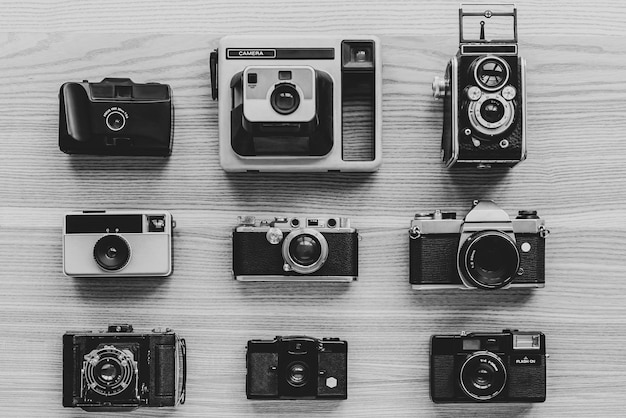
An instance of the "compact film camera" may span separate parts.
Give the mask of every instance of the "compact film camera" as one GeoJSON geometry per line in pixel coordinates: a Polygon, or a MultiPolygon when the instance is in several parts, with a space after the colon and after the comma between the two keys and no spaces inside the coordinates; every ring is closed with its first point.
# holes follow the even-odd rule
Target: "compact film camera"
{"type": "Polygon", "coordinates": [[[172,150],[173,122],[174,115],[170,85],[156,83],[138,84],[127,78],[106,78],[101,82],[91,83],[87,81],[64,83],[60,89],[59,147],[62,151],[69,154],[169,156],[172,150]]]}
{"type": "Polygon", "coordinates": [[[132,211],[93,210],[67,213],[64,217],[63,234],[63,261],[64,273],[69,276],[86,277],[133,277],[137,276],[158,277],[170,276],[172,269],[172,237],[175,224],[170,212],[158,210],[132,211]]]}
{"type": "Polygon", "coordinates": [[[279,336],[272,340],[252,340],[247,343],[247,359],[246,394],[249,399],[347,399],[347,342],[334,338],[314,339],[316,338],[292,336],[283,337],[279,336]]]}
{"type": "Polygon", "coordinates": [[[545,336],[542,332],[522,332],[515,330],[503,330],[502,333],[477,333],[454,335],[435,335],[431,337],[430,358],[430,392],[432,400],[437,403],[458,402],[544,402],[546,398],[546,361],[548,357],[546,353],[545,336]]]}
{"type": "Polygon", "coordinates": [[[351,227],[349,219],[340,217],[312,218],[275,218],[271,220],[257,220],[252,216],[239,217],[239,225],[235,227],[232,235],[233,247],[233,272],[236,279],[242,281],[321,281],[348,282],[358,279],[358,231],[351,227]]]}
{"type": "Polygon", "coordinates": [[[180,403],[184,403],[186,387],[186,342],[170,329],[162,330],[158,329],[145,333],[134,332],[131,325],[109,325],[107,332],[67,332],[63,337],[63,407],[79,407],[88,411],[109,411],[130,410],[142,406],[152,407],[175,406],[180,403]]]}
{"type": "Polygon", "coordinates": [[[544,221],[538,217],[536,211],[519,211],[518,216],[512,219],[492,201],[475,201],[473,209],[466,215],[465,219],[457,219],[455,212],[443,212],[439,210],[432,213],[417,213],[409,228],[410,282],[414,289],[438,289],[451,287],[488,290],[510,287],[540,288],[545,286],[545,239],[549,232],[544,225],[544,221]]]}
{"type": "Polygon", "coordinates": [[[382,68],[379,39],[372,36],[339,37],[318,35],[274,36],[246,36],[226,36],[220,40],[218,49],[212,52],[210,62],[213,99],[219,98],[219,134],[221,166],[227,171],[276,171],[281,172],[376,171],[382,160],[381,119],[382,68]]]}
{"type": "Polygon", "coordinates": [[[434,98],[443,98],[444,112],[442,147],[442,158],[447,167],[457,164],[488,168],[494,165],[513,166],[526,158],[526,61],[518,55],[517,32],[517,11],[514,5],[477,5],[462,5],[459,11],[460,27],[460,45],[458,53],[448,63],[443,80],[436,76],[433,85],[434,98]]]}

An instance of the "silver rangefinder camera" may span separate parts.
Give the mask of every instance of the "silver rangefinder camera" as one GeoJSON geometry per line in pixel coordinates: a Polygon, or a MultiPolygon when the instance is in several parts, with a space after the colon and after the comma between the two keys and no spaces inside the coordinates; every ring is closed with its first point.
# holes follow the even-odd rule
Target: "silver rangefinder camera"
{"type": "Polygon", "coordinates": [[[381,120],[382,65],[379,40],[373,36],[300,35],[287,36],[242,35],[223,37],[210,59],[212,92],[213,98],[219,100],[219,128],[220,162],[225,171],[321,172],[332,171],[370,172],[377,170],[382,161],[381,120]]]}
{"type": "Polygon", "coordinates": [[[258,220],[252,216],[239,217],[239,223],[234,229],[232,237],[233,249],[233,274],[238,281],[302,281],[350,282],[358,278],[358,245],[359,237],[356,229],[352,228],[348,218],[338,217],[277,217],[272,219],[258,220]]]}
{"type": "Polygon", "coordinates": [[[64,216],[63,233],[63,263],[64,273],[69,276],[86,277],[168,277],[172,271],[172,237],[175,224],[170,212],[159,210],[129,211],[97,210],[88,210],[68,213],[64,216]]]}

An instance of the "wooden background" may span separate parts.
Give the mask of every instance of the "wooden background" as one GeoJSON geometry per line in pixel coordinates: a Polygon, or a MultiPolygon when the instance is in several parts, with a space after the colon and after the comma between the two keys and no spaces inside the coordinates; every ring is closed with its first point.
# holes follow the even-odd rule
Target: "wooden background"
{"type": "Polygon", "coordinates": [[[61,335],[67,330],[100,330],[110,322],[128,322],[144,332],[156,326],[170,326],[188,340],[189,370],[187,403],[174,410],[143,408],[132,416],[465,416],[481,415],[526,416],[624,416],[626,385],[626,250],[626,16],[625,2],[518,1],[520,53],[528,59],[528,160],[511,170],[449,171],[439,162],[442,104],[431,99],[431,77],[441,74],[458,47],[457,2],[375,1],[134,1],[0,1],[0,264],[1,268],[0,313],[1,347],[0,416],[82,416],[84,411],[61,407],[61,335]],[[208,55],[223,34],[275,32],[354,32],[380,35],[383,43],[383,166],[377,174],[226,175],[218,165],[217,104],[210,99],[208,55]],[[477,198],[494,200],[512,215],[522,208],[537,209],[552,232],[547,243],[547,287],[536,291],[509,290],[490,293],[456,291],[416,292],[408,284],[408,223],[415,212],[440,208],[465,213],[477,198]],[[171,159],[68,156],[58,150],[58,89],[63,82],[126,76],[137,82],[156,81],[172,84],[177,117],[173,152],[171,159]],[[348,284],[285,284],[241,283],[232,280],[229,233],[239,215],[328,214],[349,216],[362,233],[359,282],[348,284]],[[428,345],[431,334],[499,330],[508,327],[545,332],[549,354],[547,400],[544,404],[436,405],[429,400],[428,345]],[[62,276],[61,217],[65,211],[87,208],[154,208],[170,210],[176,218],[174,275],[166,279],[81,280],[62,276]],[[250,401],[245,398],[245,341],[295,333],[321,337],[342,337],[349,342],[349,399],[344,401],[250,401]]]}

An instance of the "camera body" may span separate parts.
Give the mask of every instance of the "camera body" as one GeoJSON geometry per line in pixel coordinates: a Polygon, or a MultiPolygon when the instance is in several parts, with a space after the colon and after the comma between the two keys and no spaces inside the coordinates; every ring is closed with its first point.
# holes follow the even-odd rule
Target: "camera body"
{"type": "Polygon", "coordinates": [[[63,266],[65,275],[80,277],[162,277],[169,276],[172,271],[172,239],[175,223],[170,212],[159,210],[129,211],[90,210],[67,213],[64,217],[63,234],[63,266]]]}
{"type": "Polygon", "coordinates": [[[248,340],[246,361],[247,363],[246,392],[248,399],[347,399],[347,342],[334,338],[325,338],[321,340],[309,337],[290,336],[284,337],[277,336],[274,340],[248,340]]]}
{"type": "Polygon", "coordinates": [[[306,281],[349,282],[358,279],[358,231],[350,226],[350,219],[341,217],[293,218],[275,218],[271,220],[257,220],[252,216],[239,217],[239,225],[235,227],[232,235],[233,249],[233,273],[236,279],[242,281],[306,281]]]}
{"type": "Polygon", "coordinates": [[[430,358],[430,392],[432,400],[437,403],[460,402],[544,402],[546,398],[546,355],[545,335],[540,332],[522,332],[515,330],[503,330],[502,333],[477,333],[454,335],[435,335],[431,337],[430,358]]]}
{"type": "Polygon", "coordinates": [[[157,329],[147,333],[134,333],[131,325],[110,325],[107,331],[94,333],[90,331],[65,333],[63,337],[63,407],[79,407],[88,411],[108,411],[131,410],[141,406],[153,407],[174,406],[184,402],[186,387],[186,342],[170,329],[161,330],[157,329]]]}
{"type": "Polygon", "coordinates": [[[489,290],[514,287],[539,288],[545,286],[545,238],[549,232],[535,211],[520,211],[516,218],[512,219],[492,201],[474,201],[474,207],[466,216],[464,220],[457,219],[454,212],[417,213],[409,228],[410,282],[414,289],[440,289],[445,288],[482,289],[489,290]]]}
{"type": "Polygon", "coordinates": [[[217,51],[212,52],[210,62],[213,99],[219,99],[219,125],[220,161],[224,170],[238,172],[244,171],[313,172],[340,171],[376,171],[382,160],[381,123],[382,65],[379,40],[373,36],[296,35],[287,37],[283,35],[238,35],[221,38],[217,51]]]}
{"type": "Polygon", "coordinates": [[[526,159],[526,64],[524,59],[518,55],[517,32],[517,12],[514,5],[482,5],[463,5],[459,11],[460,25],[460,47],[456,56],[451,59],[447,66],[444,79],[437,77],[433,83],[433,94],[435,98],[443,98],[444,110],[442,145],[442,157],[446,166],[461,165],[473,165],[484,169],[495,165],[512,166],[526,159]],[[485,33],[488,37],[505,24],[513,33],[505,35],[505,39],[485,39],[485,33]],[[464,23],[473,23],[472,29],[480,28],[478,39],[467,39],[464,35],[464,23]]]}
{"type": "Polygon", "coordinates": [[[121,155],[168,156],[172,153],[173,119],[174,115],[170,85],[156,83],[138,84],[127,78],[105,78],[101,82],[91,83],[87,81],[64,83],[60,89],[59,147],[64,152],[70,154],[121,155]]]}

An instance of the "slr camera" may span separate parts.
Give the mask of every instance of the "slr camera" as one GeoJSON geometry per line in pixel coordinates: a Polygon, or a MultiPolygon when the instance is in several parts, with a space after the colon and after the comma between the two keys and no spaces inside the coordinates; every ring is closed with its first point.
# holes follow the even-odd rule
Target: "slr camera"
{"type": "Polygon", "coordinates": [[[134,211],[91,210],[69,213],[64,216],[63,235],[63,263],[64,273],[69,276],[86,277],[128,277],[143,276],[162,277],[169,276],[172,271],[172,236],[175,223],[169,212],[158,210],[134,211]]]}
{"type": "Polygon", "coordinates": [[[184,403],[186,387],[186,342],[170,329],[161,330],[157,329],[147,333],[134,333],[131,325],[109,325],[107,332],[67,332],[63,337],[63,407],[79,407],[88,411],[110,411],[131,410],[141,406],[153,407],[174,406],[180,403],[184,403]]]}
{"type": "Polygon", "coordinates": [[[277,336],[274,340],[252,340],[247,343],[247,361],[246,392],[248,399],[347,399],[347,342],[334,338],[314,339],[316,338],[292,336],[284,337],[277,336]]]}
{"type": "Polygon", "coordinates": [[[100,82],[69,82],[62,85],[60,89],[59,147],[64,152],[70,154],[124,155],[161,156],[169,156],[172,150],[173,120],[173,108],[170,85],[156,83],[138,84],[127,78],[106,78],[100,82]]]}
{"type": "Polygon", "coordinates": [[[541,288],[545,286],[545,239],[549,232],[544,225],[544,221],[538,217],[536,211],[519,211],[517,217],[512,219],[492,201],[475,201],[473,209],[467,214],[464,220],[457,218],[455,212],[443,212],[439,210],[432,213],[417,213],[409,228],[410,282],[414,289],[438,289],[451,287],[488,290],[511,287],[541,288]]]}
{"type": "Polygon", "coordinates": [[[219,99],[219,136],[221,165],[225,171],[276,171],[281,172],[376,171],[382,160],[381,119],[382,66],[379,40],[373,36],[336,37],[331,35],[259,36],[225,36],[210,57],[212,93],[213,99],[219,99]]]}
{"type": "Polygon", "coordinates": [[[502,333],[475,333],[455,335],[435,335],[431,337],[430,358],[430,391],[432,400],[438,403],[461,402],[544,402],[546,398],[546,361],[548,357],[546,353],[545,336],[542,332],[523,332],[515,330],[503,330],[502,333]]]}
{"type": "Polygon", "coordinates": [[[348,282],[358,279],[358,231],[351,227],[349,219],[340,217],[318,218],[288,218],[278,217],[271,220],[257,220],[252,216],[239,217],[239,225],[235,227],[232,235],[233,249],[233,272],[236,279],[242,281],[311,281],[348,282]]]}
{"type": "Polygon", "coordinates": [[[433,94],[435,98],[443,98],[444,112],[442,147],[443,160],[448,167],[458,163],[464,165],[474,165],[480,168],[487,168],[493,165],[513,166],[526,158],[526,61],[518,55],[517,32],[517,12],[514,5],[482,5],[462,5],[459,11],[460,27],[460,46],[457,55],[449,61],[443,79],[436,77],[433,83],[433,94]]]}

